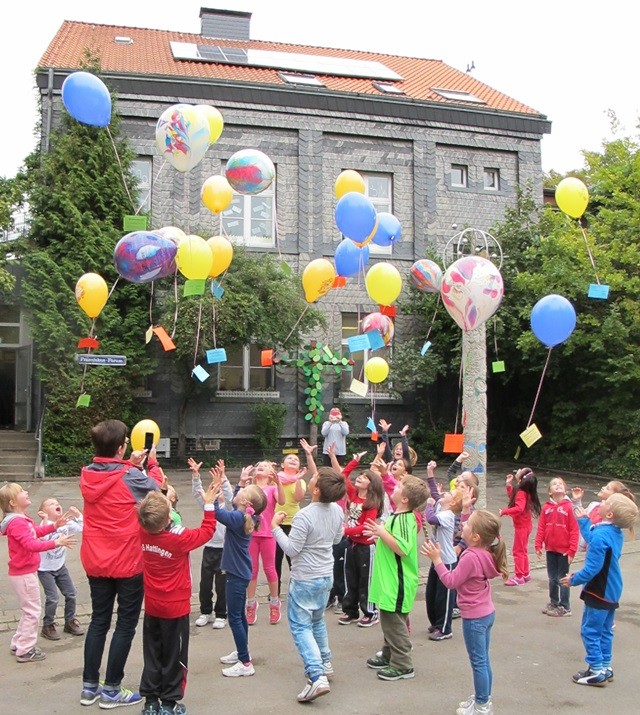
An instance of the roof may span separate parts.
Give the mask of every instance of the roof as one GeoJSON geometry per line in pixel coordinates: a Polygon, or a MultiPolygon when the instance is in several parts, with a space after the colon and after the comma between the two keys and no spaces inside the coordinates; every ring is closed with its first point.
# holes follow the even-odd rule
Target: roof
{"type": "Polygon", "coordinates": [[[318,87],[317,92],[329,91],[377,97],[395,98],[453,106],[463,105],[544,118],[541,113],[479,81],[469,74],[451,67],[440,60],[406,57],[370,52],[299,45],[253,40],[246,41],[210,38],[197,34],[160,30],[64,21],[40,61],[38,67],[71,70],[80,69],[87,48],[99,57],[102,73],[110,73],[210,80],[265,85],[289,86],[280,76],[277,69],[221,63],[174,59],[170,42],[294,53],[382,63],[401,76],[403,80],[392,82],[403,90],[404,95],[388,95],[375,87],[371,79],[315,74],[327,88],[318,87]],[[481,104],[442,97],[434,88],[470,93],[485,103],[481,104]],[[116,43],[115,37],[131,37],[132,43],[116,43]]]}

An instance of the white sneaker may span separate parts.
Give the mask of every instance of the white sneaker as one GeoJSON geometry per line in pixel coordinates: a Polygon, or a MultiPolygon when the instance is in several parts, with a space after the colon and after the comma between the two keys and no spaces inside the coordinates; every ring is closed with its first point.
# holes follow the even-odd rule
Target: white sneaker
{"type": "Polygon", "coordinates": [[[310,702],[321,696],[330,693],[330,686],[328,680],[325,676],[320,676],[315,682],[307,684],[301,693],[298,694],[297,698],[298,702],[310,702]]]}
{"type": "Polygon", "coordinates": [[[221,629],[225,627],[227,622],[226,619],[222,618],[218,618],[216,617],[212,625],[213,630],[214,629],[221,629]]]}
{"type": "Polygon", "coordinates": [[[236,662],[233,666],[222,670],[222,674],[227,677],[234,677],[251,676],[255,674],[255,670],[252,663],[250,662],[246,665],[240,662],[236,662]]]}
{"type": "Polygon", "coordinates": [[[324,663],[323,661],[323,666],[324,676],[329,680],[333,679],[334,674],[334,670],[331,662],[329,661],[325,661],[324,663]]]}
{"type": "Polygon", "coordinates": [[[195,621],[195,625],[199,627],[203,627],[209,623],[211,619],[211,615],[209,614],[200,614],[196,620],[195,621]]]}
{"type": "Polygon", "coordinates": [[[220,657],[220,662],[224,664],[234,664],[238,662],[238,655],[237,651],[233,651],[227,655],[220,657]]]}

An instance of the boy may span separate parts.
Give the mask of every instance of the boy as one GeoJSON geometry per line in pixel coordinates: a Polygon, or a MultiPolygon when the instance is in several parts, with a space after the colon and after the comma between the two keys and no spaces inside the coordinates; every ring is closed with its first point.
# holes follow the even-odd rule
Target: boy
{"type": "Polygon", "coordinates": [[[143,623],[143,646],[144,666],[140,684],[140,695],[146,698],[143,715],[181,715],[187,712],[184,705],[178,702],[183,697],[188,663],[189,621],[191,594],[191,578],[189,552],[201,546],[211,538],[216,525],[214,501],[221,491],[217,484],[203,494],[204,512],[201,528],[193,529],[172,525],[170,500],[158,491],[150,492],[140,503],[138,517],[142,545],[145,611],[143,623]]]}
{"type": "Polygon", "coordinates": [[[414,670],[411,657],[411,644],[407,624],[407,620],[415,599],[418,585],[418,556],[417,539],[418,529],[414,510],[420,508],[430,495],[426,484],[417,477],[406,476],[403,482],[397,484],[391,496],[396,509],[383,525],[370,519],[365,526],[365,533],[377,537],[372,577],[369,594],[371,601],[377,604],[384,638],[382,653],[366,660],[368,667],[377,670],[377,677],[383,680],[397,680],[414,678],[414,670]]]}
{"type": "Polygon", "coordinates": [[[343,530],[343,512],[335,502],[345,497],[346,488],[343,476],[331,468],[322,467],[316,472],[308,484],[312,502],[293,517],[289,536],[282,530],[281,525],[286,516],[284,511],[277,511],[271,522],[272,531],[279,545],[292,562],[287,602],[287,613],[290,631],[296,647],[303,661],[308,683],[296,698],[300,702],[309,702],[330,692],[328,679],[333,676],[333,670],[324,613],[333,579],[333,545],[341,541],[343,530]]]}
{"type": "Polygon", "coordinates": [[[561,584],[567,586],[585,584],[580,597],[584,602],[581,635],[586,652],[587,669],[574,675],[572,680],[577,684],[603,687],[614,678],[611,666],[614,616],[622,591],[622,578],[619,562],[624,539],[622,529],[627,527],[633,534],[633,526],[638,517],[638,507],[627,497],[621,494],[612,494],[598,507],[603,521],[593,526],[586,512],[582,509],[576,514],[581,533],[587,544],[586,560],[582,569],[561,579],[561,584]]]}

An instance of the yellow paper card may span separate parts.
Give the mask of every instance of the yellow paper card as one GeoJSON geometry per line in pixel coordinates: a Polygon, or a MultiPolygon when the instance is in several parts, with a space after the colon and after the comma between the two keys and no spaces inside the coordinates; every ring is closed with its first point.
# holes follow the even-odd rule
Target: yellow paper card
{"type": "Polygon", "coordinates": [[[362,397],[365,397],[367,393],[367,386],[362,382],[356,379],[352,379],[349,390],[362,397]]]}
{"type": "Polygon", "coordinates": [[[148,330],[146,331],[145,336],[145,344],[149,344],[152,338],[154,333],[153,326],[150,326],[148,330]]]}
{"type": "Polygon", "coordinates": [[[282,454],[285,455],[293,454],[296,455],[300,452],[297,448],[286,448],[282,450],[282,454]]]}
{"type": "Polygon", "coordinates": [[[519,435],[522,440],[528,449],[530,447],[543,437],[542,435],[537,427],[535,423],[531,425],[519,435]]]}

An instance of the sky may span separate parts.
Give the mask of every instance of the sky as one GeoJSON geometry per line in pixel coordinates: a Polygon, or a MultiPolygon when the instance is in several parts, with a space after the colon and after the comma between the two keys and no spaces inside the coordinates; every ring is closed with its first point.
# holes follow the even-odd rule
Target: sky
{"type": "Polygon", "coordinates": [[[559,0],[539,0],[535,3],[515,3],[511,0],[439,2],[422,3],[412,0],[385,2],[332,0],[310,3],[299,0],[182,0],[173,8],[173,3],[144,0],[46,0],[32,0],[11,5],[11,12],[5,14],[0,32],[0,62],[4,110],[0,115],[0,136],[6,137],[0,157],[0,176],[12,177],[35,146],[34,129],[38,115],[33,70],[64,20],[200,33],[200,7],[252,12],[251,39],[383,52],[389,54],[438,59],[464,72],[473,61],[473,77],[541,112],[552,122],[552,131],[542,141],[542,170],[554,170],[562,174],[584,166],[582,150],[601,151],[603,141],[614,138],[608,112],[613,109],[621,126],[617,136],[635,136],[640,100],[635,81],[637,66],[637,29],[629,14],[629,3],[611,0],[604,4],[559,0]]]}

